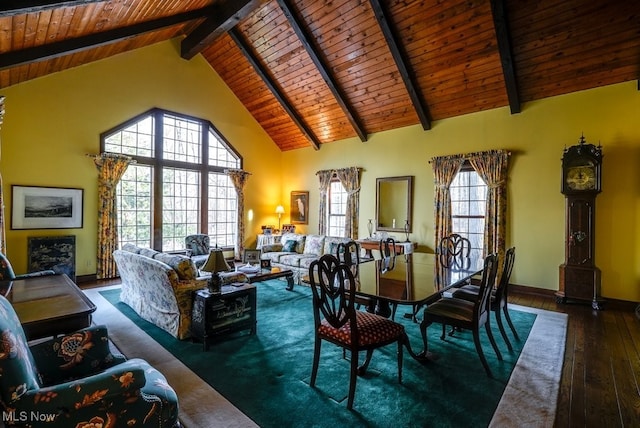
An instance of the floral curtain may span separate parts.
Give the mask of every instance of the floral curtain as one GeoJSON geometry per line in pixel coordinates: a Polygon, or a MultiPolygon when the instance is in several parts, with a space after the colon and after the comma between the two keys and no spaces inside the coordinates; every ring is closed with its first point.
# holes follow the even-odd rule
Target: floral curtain
{"type": "Polygon", "coordinates": [[[244,249],[244,238],[245,234],[244,221],[244,186],[248,178],[251,174],[245,171],[236,169],[228,169],[224,171],[229,177],[236,191],[238,200],[237,215],[237,233],[236,242],[234,248],[234,255],[236,259],[240,259],[244,249]]]}
{"type": "MultiPolygon", "coordinates": [[[[6,255],[6,243],[5,226],[4,207],[5,209],[4,200],[2,177],[0,173],[0,252],[6,255]]],[[[5,97],[0,95],[0,131],[3,123],[4,111],[4,103],[5,97]]],[[[0,136],[0,153],[1,151],[1,134],[0,136]]]]}
{"type": "Polygon", "coordinates": [[[319,190],[320,194],[319,207],[319,220],[318,233],[321,235],[326,235],[328,230],[327,225],[327,197],[331,180],[333,174],[333,170],[325,170],[323,171],[319,171],[315,174],[319,177],[319,190]]]}
{"type": "Polygon", "coordinates": [[[360,190],[360,168],[354,167],[350,167],[348,168],[340,169],[335,171],[337,177],[340,181],[345,189],[348,195],[346,203],[345,220],[345,237],[356,240],[358,236],[359,196],[360,190]]]}
{"type": "Polygon", "coordinates": [[[128,156],[109,153],[103,153],[99,155],[92,156],[98,171],[98,234],[97,257],[97,279],[115,278],[117,274],[117,268],[112,256],[113,251],[117,249],[118,236],[117,221],[116,187],[129,165],[136,162],[128,156]]]}
{"type": "Polygon", "coordinates": [[[434,175],[435,197],[434,201],[435,239],[435,243],[434,248],[436,248],[443,237],[450,235],[452,230],[451,221],[451,201],[449,189],[452,182],[465,160],[462,155],[453,155],[449,156],[437,157],[432,158],[431,163],[434,175]]]}
{"type": "Polygon", "coordinates": [[[487,152],[474,153],[467,156],[469,161],[487,186],[487,190],[484,239],[484,254],[498,253],[498,259],[503,261],[506,244],[506,233],[507,189],[508,165],[510,153],[504,150],[492,150],[487,152]]]}

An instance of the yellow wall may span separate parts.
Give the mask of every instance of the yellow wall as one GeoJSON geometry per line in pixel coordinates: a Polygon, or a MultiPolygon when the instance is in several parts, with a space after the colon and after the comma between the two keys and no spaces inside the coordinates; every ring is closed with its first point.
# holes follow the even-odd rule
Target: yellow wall
{"type": "Polygon", "coordinates": [[[244,158],[244,168],[252,173],[246,185],[246,209],[255,212],[253,220],[246,223],[249,244],[262,223],[277,223],[275,208],[280,202],[280,174],[281,154],[277,147],[200,55],[190,61],[181,60],[176,40],[115,56],[105,60],[2,89],[0,93],[6,96],[6,111],[2,133],[2,156],[0,166],[3,178],[7,224],[7,253],[17,273],[27,272],[27,236],[76,235],[76,274],[81,275],[96,273],[97,217],[97,172],[92,160],[84,155],[99,153],[99,134],[126,120],[151,108],[158,107],[210,120],[244,158]],[[82,229],[42,230],[10,230],[11,188],[12,184],[84,188],[84,220],[82,229]]]}
{"type": "Polygon", "coordinates": [[[368,142],[351,139],[324,145],[321,150],[303,149],[281,153],[200,55],[188,62],[180,59],[176,41],[169,41],[4,89],[0,92],[7,97],[1,163],[6,199],[5,214],[9,217],[11,206],[11,184],[76,187],[85,189],[84,225],[83,229],[14,231],[7,226],[8,254],[18,273],[26,271],[26,237],[71,234],[77,235],[77,274],[95,274],[96,218],[96,172],[91,160],[83,155],[99,151],[99,133],[154,106],[209,119],[245,158],[244,168],[252,173],[246,188],[246,210],[254,214],[252,221],[246,215],[247,245],[252,245],[261,224],[277,224],[276,204],[286,207],[281,223],[289,223],[290,190],[310,190],[310,224],[297,227],[300,232],[317,232],[318,170],[352,166],[363,167],[360,206],[360,236],[365,238],[367,219],[375,217],[375,177],[415,175],[412,239],[420,243],[422,251],[433,248],[433,176],[428,161],[433,156],[501,148],[512,151],[509,188],[509,244],[518,247],[512,283],[557,290],[559,266],[564,260],[564,198],[559,191],[562,148],[576,143],[582,132],[590,143],[603,143],[603,192],[597,198],[597,264],[602,270],[603,296],[640,302],[640,245],[638,241],[640,218],[640,126],[640,96],[635,81],[524,104],[522,114],[512,115],[504,108],[435,122],[429,132],[415,126],[371,135],[368,142]]]}
{"type": "MultiPolygon", "coordinates": [[[[597,198],[596,231],[596,264],[602,271],[602,294],[606,297],[640,302],[640,171],[640,93],[636,88],[636,81],[524,104],[523,113],[512,115],[504,108],[434,122],[432,130],[426,131],[416,126],[375,134],[365,143],[352,139],[325,145],[319,151],[304,149],[283,153],[283,163],[289,166],[283,173],[283,193],[298,189],[309,189],[311,208],[319,199],[316,170],[354,166],[363,167],[360,201],[359,237],[367,236],[366,224],[369,218],[375,218],[375,178],[389,176],[414,175],[414,226],[411,238],[427,251],[433,249],[433,176],[429,160],[434,156],[502,148],[512,151],[509,187],[509,225],[507,243],[518,247],[512,283],[554,290],[558,289],[558,266],[564,262],[564,197],[560,192],[560,171],[563,148],[577,143],[582,132],[588,142],[603,145],[603,191],[597,198]]],[[[317,209],[310,211],[310,231],[317,231],[317,209]]]]}

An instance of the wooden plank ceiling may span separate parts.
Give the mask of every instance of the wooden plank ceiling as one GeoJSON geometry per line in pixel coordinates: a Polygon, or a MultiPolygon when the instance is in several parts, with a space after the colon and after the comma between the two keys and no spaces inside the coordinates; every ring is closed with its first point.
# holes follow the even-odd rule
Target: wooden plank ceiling
{"type": "Polygon", "coordinates": [[[312,146],[319,150],[323,144],[354,137],[365,142],[371,133],[418,124],[428,131],[436,120],[509,105],[511,114],[526,114],[526,102],[640,78],[640,2],[635,0],[431,0],[417,1],[385,0],[121,0],[105,1],[5,0],[0,3],[0,89],[11,85],[180,36],[183,59],[202,54],[282,151],[312,146]]]}

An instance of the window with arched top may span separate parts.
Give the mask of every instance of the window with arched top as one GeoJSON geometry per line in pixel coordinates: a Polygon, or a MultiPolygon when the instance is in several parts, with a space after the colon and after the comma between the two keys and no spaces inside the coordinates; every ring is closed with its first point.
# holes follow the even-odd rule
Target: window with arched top
{"type": "Polygon", "coordinates": [[[234,187],[224,171],[229,168],[242,169],[242,157],[209,121],[160,109],[152,109],[101,134],[101,151],[129,155],[137,162],[129,166],[118,185],[117,194],[119,246],[129,243],[162,251],[173,251],[183,249],[185,236],[204,232],[209,235],[212,246],[233,247],[237,231],[237,197],[234,187]]]}

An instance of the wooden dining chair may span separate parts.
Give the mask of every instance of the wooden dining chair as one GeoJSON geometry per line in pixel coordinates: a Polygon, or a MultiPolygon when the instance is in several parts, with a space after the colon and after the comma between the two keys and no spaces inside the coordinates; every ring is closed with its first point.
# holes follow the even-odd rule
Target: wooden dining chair
{"type": "Polygon", "coordinates": [[[490,327],[490,296],[496,276],[498,264],[498,259],[494,253],[485,258],[483,271],[478,298],[474,301],[457,298],[443,297],[425,308],[420,328],[424,342],[427,343],[427,327],[433,323],[442,323],[442,341],[446,338],[445,329],[447,325],[457,328],[472,331],[475,346],[478,354],[488,376],[493,377],[492,373],[484,355],[480,341],[480,328],[484,326],[492,346],[499,360],[502,360],[502,356],[497,346],[490,327]]]}
{"type": "Polygon", "coordinates": [[[315,387],[322,342],[327,341],[336,345],[350,353],[350,378],[347,408],[352,410],[355,393],[357,375],[364,375],[371,359],[373,350],[390,344],[397,343],[398,382],[402,383],[403,346],[408,340],[403,325],[372,313],[355,310],[355,280],[349,267],[340,263],[336,257],[330,254],[325,254],[318,260],[312,262],[309,268],[309,275],[313,297],[313,302],[315,341],[312,372],[309,386],[315,387]],[[367,351],[364,363],[359,367],[359,351],[367,351]]]}
{"type": "MultiPolygon", "coordinates": [[[[497,280],[497,286],[492,290],[490,307],[495,316],[501,334],[510,352],[513,350],[512,346],[507,336],[503,325],[502,314],[503,314],[516,340],[520,339],[510,317],[508,309],[508,290],[511,273],[513,269],[515,258],[515,247],[511,247],[506,251],[502,271],[500,276],[497,280]]],[[[461,287],[453,292],[453,297],[474,301],[478,298],[480,291],[480,286],[469,284],[461,287]]]]}

